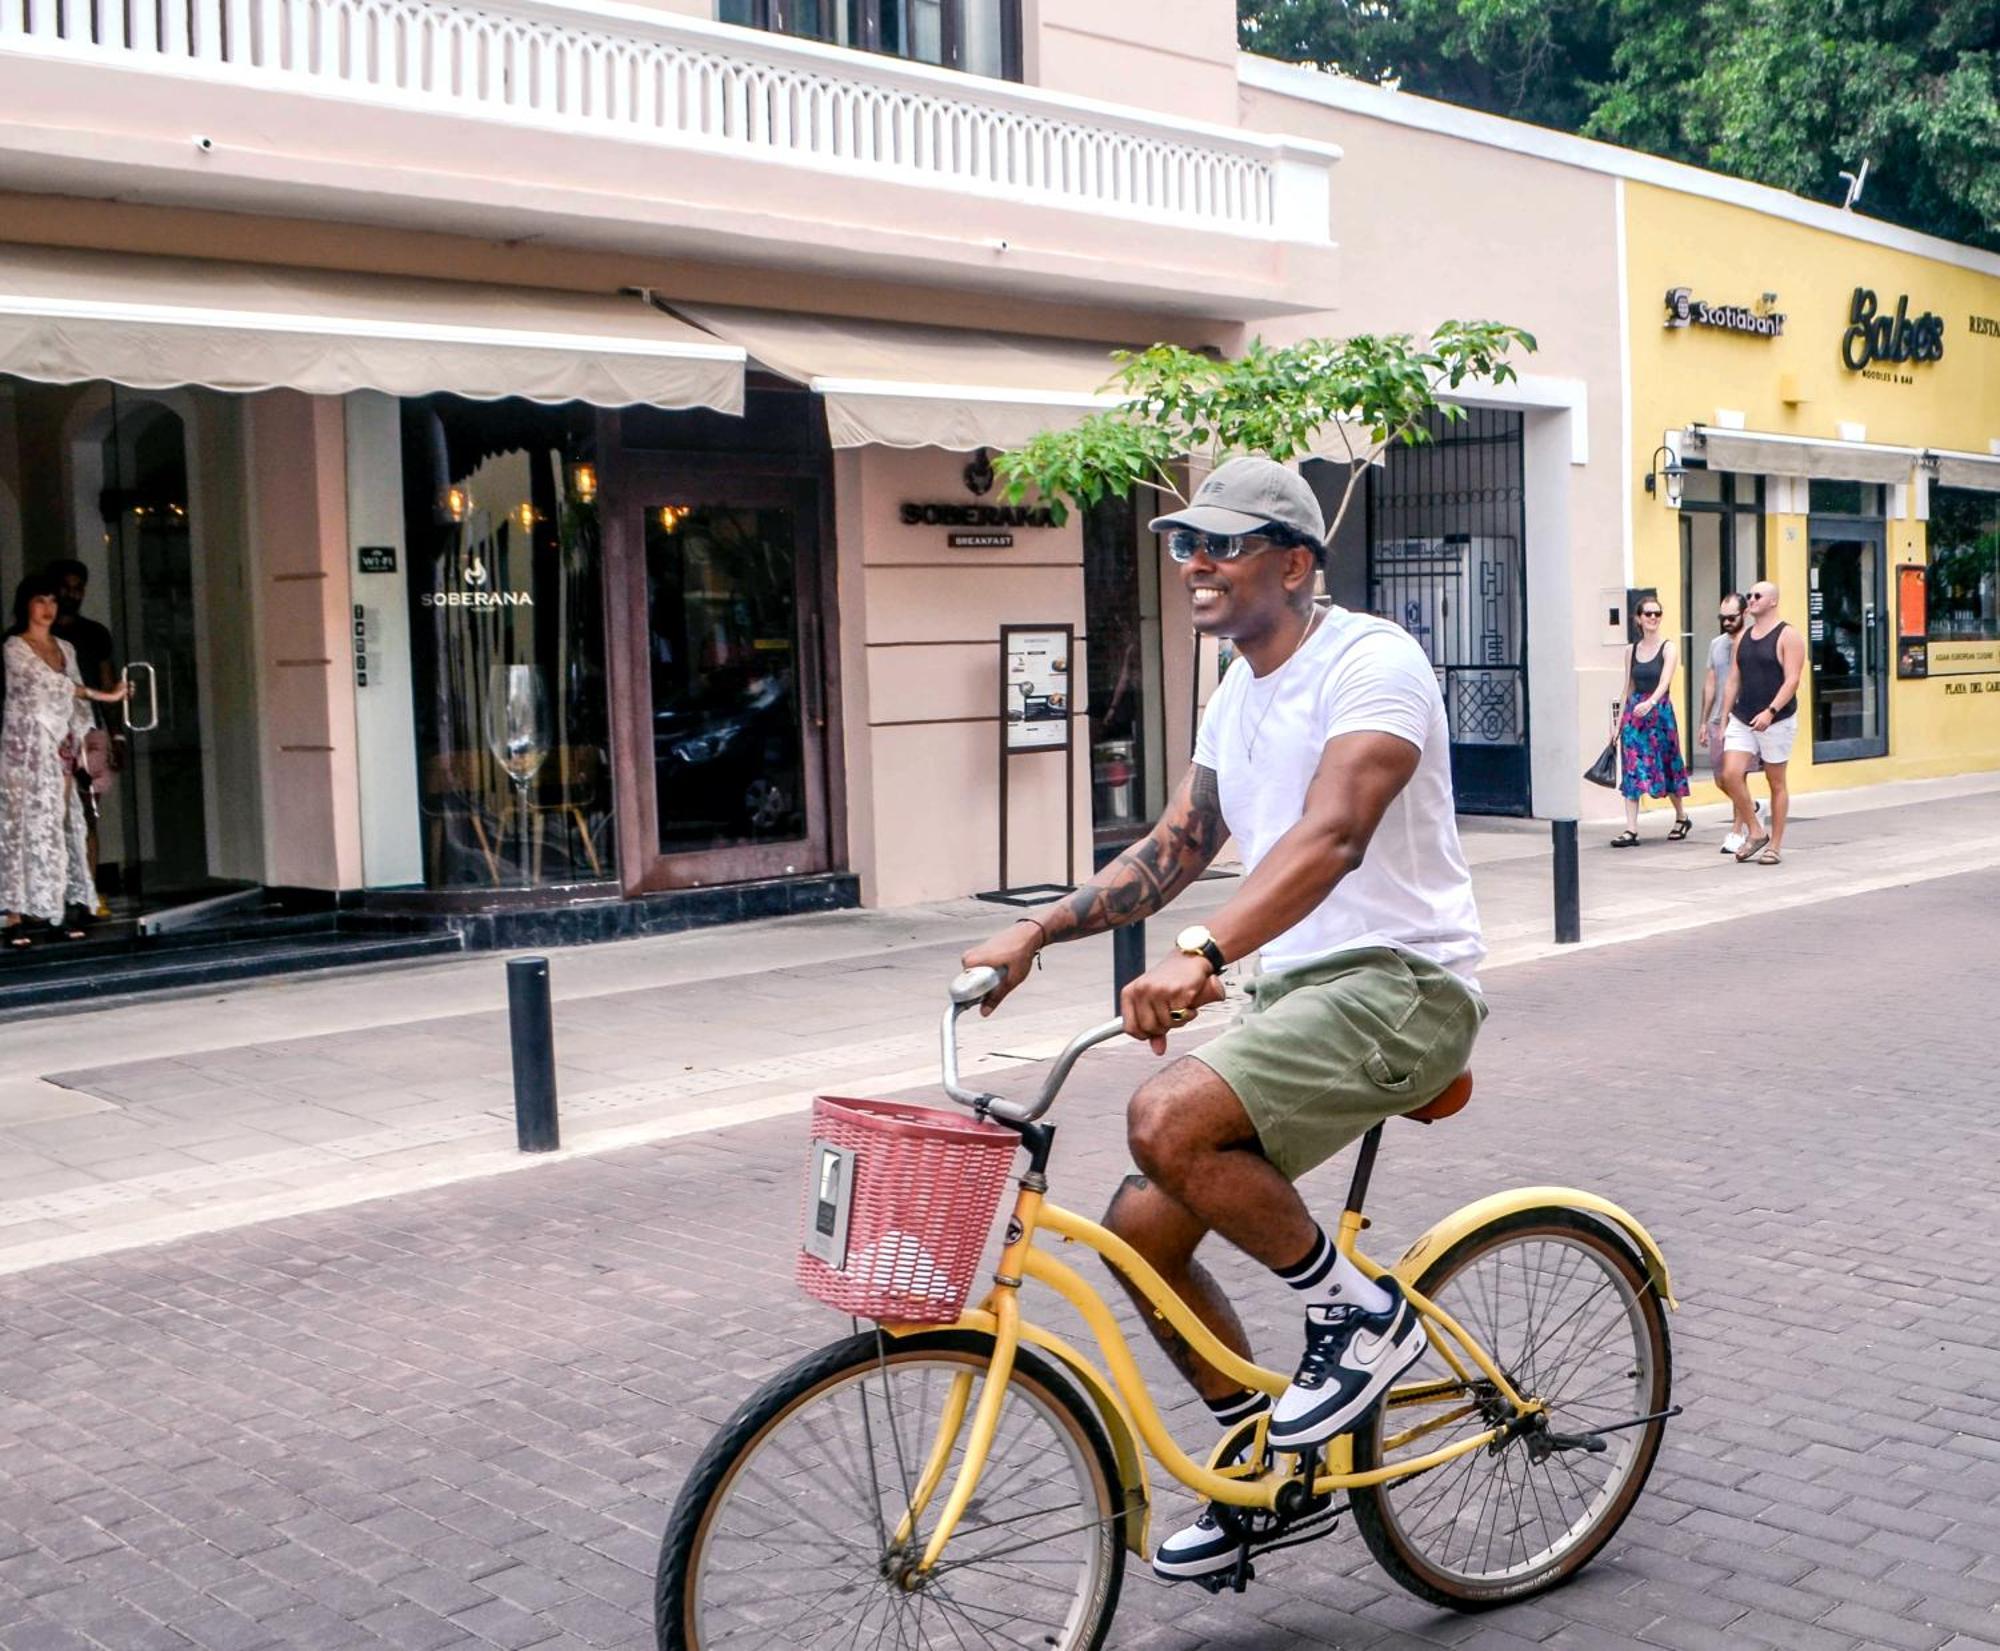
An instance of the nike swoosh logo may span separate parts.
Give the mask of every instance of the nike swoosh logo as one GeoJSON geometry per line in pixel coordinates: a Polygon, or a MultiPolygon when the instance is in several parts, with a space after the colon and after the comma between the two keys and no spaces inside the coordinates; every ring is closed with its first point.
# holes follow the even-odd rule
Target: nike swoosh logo
{"type": "Polygon", "coordinates": [[[1393,1342],[1397,1331],[1403,1323],[1404,1314],[1400,1312],[1384,1332],[1356,1336],[1342,1355],[1342,1362],[1350,1367],[1365,1371],[1372,1369],[1380,1359],[1383,1353],[1393,1342]]]}

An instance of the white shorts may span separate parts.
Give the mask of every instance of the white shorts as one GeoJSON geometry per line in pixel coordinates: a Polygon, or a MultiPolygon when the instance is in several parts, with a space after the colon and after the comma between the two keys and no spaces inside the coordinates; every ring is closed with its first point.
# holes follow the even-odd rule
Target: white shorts
{"type": "Polygon", "coordinates": [[[1766,765],[1781,765],[1788,762],[1796,739],[1799,717],[1796,712],[1791,716],[1774,723],[1761,733],[1732,714],[1727,722],[1724,738],[1724,750],[1754,754],[1766,765]]]}

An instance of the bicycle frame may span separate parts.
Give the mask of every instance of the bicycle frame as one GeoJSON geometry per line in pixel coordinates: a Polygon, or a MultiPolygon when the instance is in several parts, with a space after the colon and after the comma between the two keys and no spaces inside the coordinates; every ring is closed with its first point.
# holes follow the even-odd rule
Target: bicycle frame
{"type": "MultiPolygon", "coordinates": [[[[1051,1203],[1024,1178],[992,1288],[980,1307],[964,1313],[953,1327],[989,1333],[996,1341],[977,1406],[970,1405],[971,1374],[955,1383],[896,1541],[909,1541],[917,1521],[939,1489],[969,1412],[971,1429],[955,1481],[926,1545],[919,1569],[935,1565],[975,1492],[994,1437],[1017,1349],[1024,1340],[1099,1378],[1093,1385],[1115,1394],[1121,1413],[1167,1472],[1202,1498],[1250,1509],[1273,1510],[1283,1487],[1297,1478],[1297,1465],[1256,1475],[1251,1467],[1219,1467],[1198,1463],[1180,1448],[1161,1417],[1128,1343],[1103,1297],[1079,1274],[1033,1242],[1043,1229],[1094,1251],[1126,1278],[1203,1360],[1244,1385],[1276,1396],[1284,1391],[1289,1376],[1244,1360],[1221,1343],[1136,1251],[1100,1224],[1051,1203]],[[1077,1310],[1098,1344],[1110,1382],[1059,1336],[1021,1317],[1019,1289],[1029,1279],[1051,1288],[1077,1310]]],[[[1405,1284],[1405,1294],[1431,1333],[1433,1346],[1458,1380],[1391,1391],[1390,1404],[1405,1405],[1443,1398],[1482,1378],[1517,1416],[1531,1414],[1536,1405],[1521,1396],[1483,1347],[1448,1314],[1405,1284]]],[[[1429,1470],[1498,1441],[1507,1429],[1495,1427],[1442,1449],[1361,1474],[1352,1470],[1350,1440],[1333,1440],[1311,1490],[1318,1496],[1381,1484],[1429,1470]]],[[[1363,1221],[1352,1209],[1342,1219],[1338,1245],[1372,1279],[1387,1271],[1354,1247],[1363,1221]]],[[[1392,1447],[1410,1444],[1445,1421],[1422,1423],[1386,1442],[1392,1447]]],[[[935,1327],[884,1326],[891,1335],[935,1327]]],[[[1257,1422],[1258,1457],[1266,1418],[1257,1422]]]]}
{"type": "MultiPolygon", "coordinates": [[[[960,1086],[954,1028],[958,1017],[999,983],[992,970],[961,974],[951,989],[940,1036],[945,1089],[954,1099],[1019,1130],[1032,1160],[1019,1188],[991,1291],[949,1327],[991,1335],[995,1344],[976,1407],[970,1371],[955,1378],[894,1543],[913,1541],[921,1516],[943,1485],[953,1453],[971,1415],[963,1459],[916,1570],[934,1568],[976,1491],[994,1440],[1018,1349],[1023,1341],[1052,1355],[1087,1387],[1114,1442],[1128,1500],[1126,1543],[1144,1554],[1149,1493],[1138,1447],[1141,1441],[1175,1479],[1206,1500],[1251,1510],[1275,1511],[1285,1490],[1299,1484],[1300,1459],[1281,1452],[1289,1467],[1260,1472],[1269,1412],[1255,1421],[1248,1463],[1223,1465],[1221,1445],[1203,1465],[1182,1451],[1163,1421],[1127,1341],[1102,1295],[1080,1275],[1034,1242],[1041,1230],[1092,1250],[1127,1280],[1203,1361],[1246,1387],[1278,1396],[1290,1377],[1243,1359],[1221,1343],[1141,1255],[1103,1225],[1045,1201],[1045,1170],[1055,1131],[1040,1122],[1081,1052],[1123,1030],[1116,1020],[1082,1033],[1058,1057],[1036,1102],[1024,1107],[960,1086]],[[1103,1370],[1061,1337],[1021,1316],[1019,1291],[1030,1279],[1051,1288],[1079,1313],[1103,1356],[1103,1370]]],[[[1507,1421],[1440,1449],[1364,1472],[1354,1471],[1351,1435],[1339,1435],[1325,1447],[1309,1493],[1314,1497],[1369,1488],[1427,1472],[1500,1441],[1542,1405],[1521,1395],[1491,1355],[1451,1316],[1415,1288],[1414,1281],[1434,1257],[1480,1226],[1518,1210],[1555,1207],[1597,1216],[1630,1240],[1665,1304],[1676,1306],[1664,1256],[1646,1229],[1618,1205],[1595,1195],[1564,1187],[1520,1188],[1490,1196],[1451,1214],[1417,1239],[1392,1271],[1358,1250],[1364,1201],[1382,1131],[1379,1123],[1364,1138],[1335,1245],[1369,1279],[1393,1273],[1451,1378],[1390,1388],[1385,1410],[1445,1402],[1483,1381],[1510,1412],[1507,1421]]],[[[1466,1404],[1384,1439],[1384,1451],[1405,1448],[1481,1406],[1469,1397],[1466,1404]]],[[[885,1334],[901,1337],[939,1326],[883,1324],[885,1334]]]]}

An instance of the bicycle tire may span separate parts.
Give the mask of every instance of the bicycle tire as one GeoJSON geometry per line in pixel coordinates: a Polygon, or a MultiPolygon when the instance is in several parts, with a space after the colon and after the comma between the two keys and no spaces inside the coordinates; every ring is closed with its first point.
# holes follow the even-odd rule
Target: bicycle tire
{"type": "MultiPolygon", "coordinates": [[[[1502,1216],[1467,1235],[1424,1270],[1415,1287],[1481,1340],[1525,1397],[1537,1397],[1523,1379],[1532,1373],[1558,1396],[1550,1415],[1559,1433],[1565,1419],[1579,1432],[1665,1411],[1671,1402],[1671,1351],[1663,1307],[1642,1260],[1620,1232],[1574,1210],[1550,1206],[1502,1216]],[[1592,1257],[1602,1274],[1600,1289],[1616,1284],[1633,1347],[1629,1417],[1610,1399],[1585,1407],[1563,1392],[1581,1377],[1538,1362],[1542,1350],[1521,1343],[1518,1354],[1476,1322],[1480,1299],[1467,1308],[1467,1287],[1478,1264],[1534,1244],[1592,1257]],[[1591,1413],[1609,1409],[1608,1421],[1591,1413]]],[[[1593,1482],[1599,1456],[1560,1451],[1536,1465],[1518,1438],[1495,1454],[1486,1448],[1413,1478],[1354,1492],[1350,1499],[1356,1527],[1379,1563],[1400,1586],[1432,1604],[1472,1613],[1535,1596],[1566,1583],[1605,1547],[1634,1507],[1656,1460],[1666,1424],[1663,1420],[1602,1435],[1616,1467],[1616,1484],[1593,1482]],[[1552,1462],[1550,1502],[1571,1496],[1587,1505],[1582,1515],[1540,1551],[1530,1551],[1523,1536],[1520,1560],[1480,1574],[1449,1562],[1450,1549],[1471,1515],[1473,1546],[1489,1516],[1495,1537],[1508,1521],[1507,1491],[1518,1535],[1534,1507],[1549,1526],[1537,1471],[1552,1462]],[[1488,1464],[1485,1490],[1474,1490],[1488,1464]]],[[[1354,1435],[1354,1467],[1363,1473],[1385,1465],[1384,1438],[1410,1418],[1398,1414],[1391,1398],[1354,1435]]],[[[1427,1352],[1398,1386],[1446,1375],[1434,1352],[1427,1352]]],[[[1488,1267],[1477,1280],[1493,1318],[1504,1311],[1496,1290],[1486,1296],[1488,1267]]],[[[1587,1318],[1575,1331],[1560,1321],[1552,1327],[1573,1345],[1594,1321],[1587,1318]]],[[[1619,1392],[1618,1359],[1606,1356],[1611,1393],[1619,1392]]],[[[1536,1292],[1530,1281],[1523,1297],[1532,1331],[1536,1292]]],[[[1467,1418],[1466,1432],[1485,1431],[1487,1418],[1467,1418]]],[[[1423,1449],[1436,1449],[1444,1439],[1425,1440],[1423,1449]]]]}
{"type": "MultiPolygon", "coordinates": [[[[778,1375],[744,1403],[705,1448],[685,1482],[663,1535],[655,1586],[655,1634],[659,1651],[716,1651],[719,1646],[811,1646],[812,1624],[797,1614],[828,1602],[799,1599],[764,1633],[747,1638],[725,1625],[712,1634],[704,1627],[705,1597],[716,1580],[703,1569],[726,1536],[717,1529],[739,1481],[807,1410],[856,1391],[858,1415],[867,1416],[870,1378],[881,1387],[876,1428],[900,1436],[884,1371],[891,1381],[926,1364],[982,1378],[994,1341],[983,1333],[945,1330],[892,1339],[868,1331],[818,1350],[778,1375]]],[[[939,1578],[954,1567],[954,1549],[984,1520],[1003,1522],[980,1504],[990,1492],[998,1500],[997,1454],[1017,1400],[1044,1430],[1054,1430],[1070,1464],[1085,1469],[1079,1495],[1094,1511],[1094,1523],[1059,1536],[1082,1537],[1087,1574],[1059,1634],[1034,1640],[1060,1651],[1099,1651],[1115,1610],[1123,1577],[1127,1510],[1114,1454],[1095,1410],[1070,1382],[1033,1351],[1020,1348],[1010,1377],[1008,1407],[977,1497],[940,1559],[939,1578]]],[[[972,1614],[994,1609],[955,1602],[937,1605],[938,1631],[926,1637],[921,1604],[908,1607],[919,1621],[893,1617],[903,1602],[946,1598],[935,1586],[913,1596],[880,1573],[868,1577],[859,1554],[832,1559],[821,1579],[844,1566],[855,1579],[833,1607],[827,1645],[861,1643],[855,1613],[884,1612],[879,1643],[951,1646],[1022,1644],[972,1614]],[[902,1624],[903,1635],[892,1641],[887,1628],[892,1618],[902,1624]]],[[[838,1531],[799,1538],[807,1548],[847,1543],[838,1531]]],[[[928,1505],[933,1517],[951,1487],[948,1475],[928,1505]]],[[[814,1488],[810,1474],[787,1476],[803,1493],[814,1488]]],[[[865,1511],[849,1514],[861,1536],[868,1537],[865,1511]]],[[[756,1604],[745,1605],[746,1630],[755,1626],[756,1604]]],[[[1046,1587],[1032,1572],[1021,1588],[1046,1587]]],[[[872,1462],[877,1449],[872,1432],[865,1447],[872,1462]]],[[[891,1553],[882,1537],[871,1557],[891,1553]]],[[[865,1508],[868,1488],[856,1478],[865,1508]]],[[[1009,1570],[1026,1570],[1030,1561],[1017,1561],[1009,1570]]],[[[732,1574],[749,1576],[755,1565],[732,1574]]]]}

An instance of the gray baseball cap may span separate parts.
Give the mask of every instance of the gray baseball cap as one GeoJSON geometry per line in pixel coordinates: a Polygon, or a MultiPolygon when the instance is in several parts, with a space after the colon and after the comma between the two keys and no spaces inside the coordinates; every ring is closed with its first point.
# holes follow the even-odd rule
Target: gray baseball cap
{"type": "Polygon", "coordinates": [[[1324,544],[1325,524],[1321,507],[1309,484],[1294,470],[1264,457],[1242,457],[1227,461],[1204,478],[1187,507],[1151,520],[1149,527],[1156,533],[1179,527],[1220,535],[1248,535],[1273,522],[1292,530],[1316,546],[1324,544]]]}

